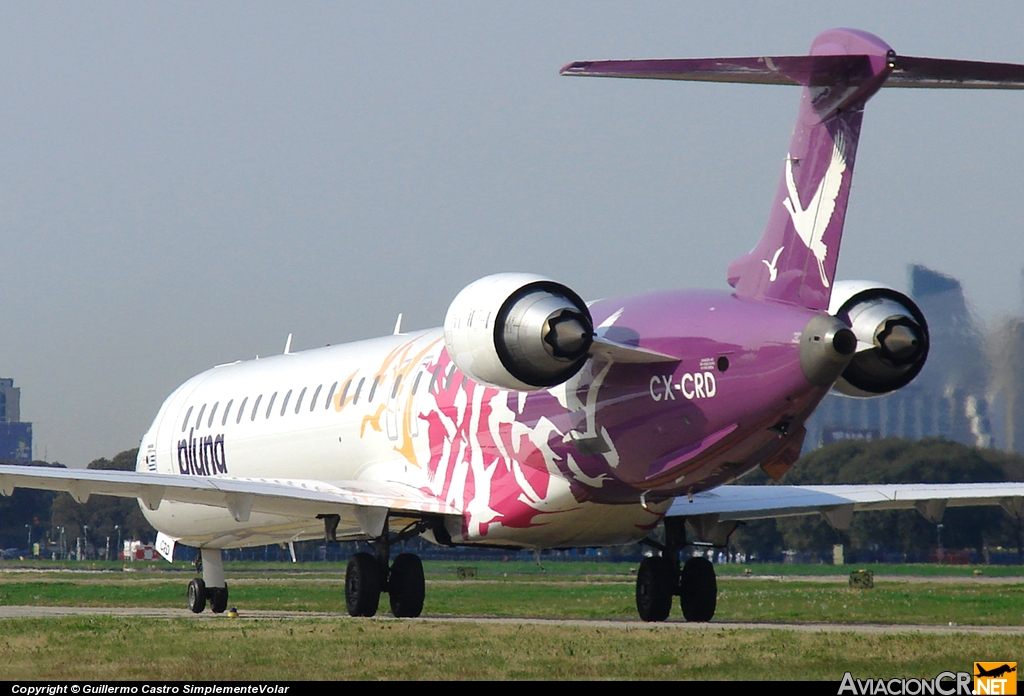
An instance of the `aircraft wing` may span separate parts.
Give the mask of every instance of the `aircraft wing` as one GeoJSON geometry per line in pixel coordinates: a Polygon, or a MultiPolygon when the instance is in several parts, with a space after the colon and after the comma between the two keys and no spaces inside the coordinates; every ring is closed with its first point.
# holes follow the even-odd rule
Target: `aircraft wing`
{"type": "Polygon", "coordinates": [[[425,514],[461,515],[461,511],[424,491],[394,482],[353,481],[330,481],[276,478],[270,479],[186,476],[128,471],[90,470],[4,465],[0,467],[0,490],[5,495],[11,495],[16,487],[69,492],[77,502],[84,502],[93,494],[140,499],[148,509],[157,509],[163,500],[206,505],[228,509],[238,522],[246,521],[252,512],[298,517],[336,514],[376,520],[382,525],[385,511],[425,514]]]}
{"type": "Polygon", "coordinates": [[[1024,516],[1024,482],[1001,482],[995,483],[927,484],[800,485],[727,485],[693,495],[692,499],[678,498],[670,507],[667,516],[689,518],[691,529],[700,540],[719,545],[723,533],[727,537],[739,521],[805,515],[819,513],[836,529],[848,529],[854,511],[917,509],[927,520],[939,522],[946,508],[997,505],[1016,518],[1024,516]]]}

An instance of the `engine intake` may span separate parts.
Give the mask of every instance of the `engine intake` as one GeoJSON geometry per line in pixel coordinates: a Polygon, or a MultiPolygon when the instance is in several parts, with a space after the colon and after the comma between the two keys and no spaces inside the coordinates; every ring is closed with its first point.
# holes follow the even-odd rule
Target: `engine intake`
{"type": "Polygon", "coordinates": [[[567,287],[543,277],[530,274],[497,274],[482,278],[465,287],[452,302],[446,315],[444,327],[446,347],[457,367],[476,381],[503,389],[534,390],[561,384],[576,374],[586,361],[593,339],[593,323],[588,309],[580,297],[567,287]]]}
{"type": "Polygon", "coordinates": [[[894,289],[858,281],[842,281],[834,285],[830,313],[851,327],[857,339],[857,352],[833,387],[835,391],[851,396],[866,397],[887,394],[909,384],[921,370],[926,360],[929,347],[929,334],[925,318],[914,302],[894,289]]]}

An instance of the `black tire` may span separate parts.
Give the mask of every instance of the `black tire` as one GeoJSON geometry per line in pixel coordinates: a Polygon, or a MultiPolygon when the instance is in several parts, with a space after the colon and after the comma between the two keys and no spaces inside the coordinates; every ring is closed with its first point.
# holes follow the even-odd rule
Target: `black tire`
{"type": "Polygon", "coordinates": [[[189,609],[194,613],[199,614],[203,612],[206,607],[208,593],[204,581],[198,577],[189,582],[187,594],[189,609]]]}
{"type": "Polygon", "coordinates": [[[422,563],[418,556],[411,554],[402,554],[397,556],[392,566],[388,586],[390,606],[393,616],[401,618],[416,618],[422,613],[425,595],[425,583],[422,563]]]}
{"type": "Polygon", "coordinates": [[[379,566],[373,555],[366,553],[356,553],[349,561],[346,572],[346,582],[345,587],[346,605],[349,615],[355,617],[360,616],[371,617],[375,615],[378,608],[381,590],[381,574],[379,566]]]}
{"type": "Polygon", "coordinates": [[[222,588],[214,587],[207,588],[207,593],[209,597],[210,608],[213,613],[218,614],[222,613],[227,609],[228,603],[228,589],[226,585],[222,588]]]}
{"type": "Polygon", "coordinates": [[[641,563],[637,574],[636,595],[636,606],[641,619],[647,622],[660,622],[666,620],[670,613],[678,579],[678,570],[672,561],[663,557],[647,557],[641,563]]]}
{"type": "Polygon", "coordinates": [[[717,599],[717,581],[713,564],[706,558],[694,557],[687,560],[680,575],[679,589],[681,609],[686,620],[693,622],[709,622],[715,614],[717,599]]]}

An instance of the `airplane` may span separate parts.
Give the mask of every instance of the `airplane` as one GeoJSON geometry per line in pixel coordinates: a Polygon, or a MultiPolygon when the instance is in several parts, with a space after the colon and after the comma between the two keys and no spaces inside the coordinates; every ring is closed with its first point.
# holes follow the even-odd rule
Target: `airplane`
{"type": "Polygon", "coordinates": [[[374,551],[354,553],[346,568],[345,603],[350,616],[374,616],[385,592],[395,617],[420,616],[426,589],[422,564],[415,554],[390,555],[395,544],[419,536],[440,545],[539,549],[617,545],[642,541],[659,552],[640,563],[636,583],[637,614],[645,621],[665,621],[677,596],[687,621],[710,621],[716,609],[717,585],[713,563],[699,555],[680,563],[684,549],[695,542],[723,546],[740,520],[819,512],[839,528],[858,510],[913,507],[934,519],[949,505],[988,504],[1021,515],[1024,484],[832,487],[742,486],[732,482],[758,466],[777,479],[799,458],[807,419],[830,390],[858,399],[888,394],[910,383],[925,364],[930,343],[926,319],[910,297],[875,282],[836,280],[836,271],[865,103],[882,87],[1024,89],[1024,66],[901,56],[871,33],[840,28],[817,35],[807,56],[575,62],[562,69],[563,75],[794,85],[802,88],[798,117],[765,232],[754,248],[727,267],[728,290],[670,291],[587,302],[565,284],[530,273],[502,273],[481,278],[457,293],[440,328],[393,335],[292,353],[290,336],[282,354],[220,365],[187,380],[166,399],[141,443],[135,472],[0,467],[0,491],[8,495],[17,487],[67,491],[80,503],[97,494],[137,498],[158,533],[158,551],[170,561],[177,544],[200,548],[201,574],[187,586],[190,610],[223,612],[229,604],[221,549],[316,539],[369,541],[374,551]]]}
{"type": "Polygon", "coordinates": [[[1016,671],[1016,666],[1012,667],[1008,664],[1004,664],[990,670],[986,670],[976,663],[977,673],[973,676],[980,677],[993,677],[997,678],[1016,671]]]}

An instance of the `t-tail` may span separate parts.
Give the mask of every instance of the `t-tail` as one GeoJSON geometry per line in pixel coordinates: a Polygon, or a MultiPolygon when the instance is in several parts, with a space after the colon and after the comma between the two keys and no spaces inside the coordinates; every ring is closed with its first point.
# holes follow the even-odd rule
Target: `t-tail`
{"type": "Polygon", "coordinates": [[[835,275],[865,104],[881,87],[985,88],[1024,89],[1024,66],[1019,65],[900,56],[882,40],[865,32],[838,28],[816,36],[808,56],[606,61],[572,63],[561,70],[568,75],[792,85],[803,86],[799,112],[780,183],[763,236],[753,250],[734,261],[728,268],[728,281],[739,296],[785,302],[820,310],[827,310],[835,275]]]}

